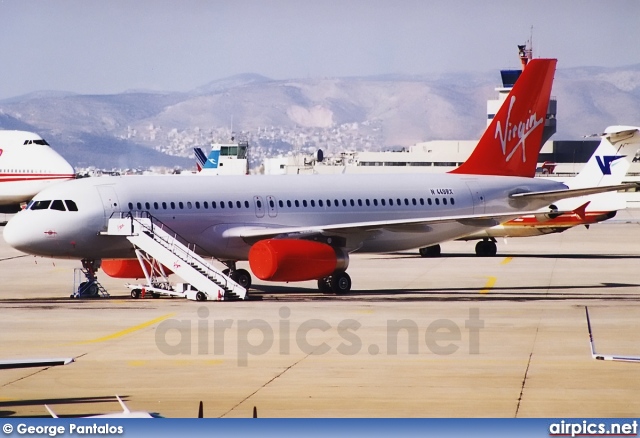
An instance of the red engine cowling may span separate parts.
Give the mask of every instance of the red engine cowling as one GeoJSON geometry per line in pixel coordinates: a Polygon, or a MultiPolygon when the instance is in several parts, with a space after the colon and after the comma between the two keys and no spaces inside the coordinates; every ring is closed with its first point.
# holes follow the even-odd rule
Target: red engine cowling
{"type": "MultiPolygon", "coordinates": [[[[138,259],[112,259],[110,260],[103,260],[101,263],[101,267],[104,273],[114,278],[144,278],[145,276],[138,259]]],[[[148,262],[144,262],[149,273],[151,268],[148,262]]],[[[165,273],[169,276],[172,272],[166,268],[164,268],[165,273]]]]}
{"type": "Polygon", "coordinates": [[[342,250],[323,243],[305,240],[283,239],[271,239],[258,242],[251,247],[249,254],[249,261],[252,272],[261,280],[272,281],[303,281],[323,278],[329,276],[336,270],[345,270],[348,265],[348,254],[342,250]]]}

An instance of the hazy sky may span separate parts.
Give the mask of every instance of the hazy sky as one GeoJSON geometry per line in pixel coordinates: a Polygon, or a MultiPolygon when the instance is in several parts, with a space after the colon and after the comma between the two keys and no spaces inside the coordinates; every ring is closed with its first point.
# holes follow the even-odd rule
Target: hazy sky
{"type": "Polygon", "coordinates": [[[178,1],[150,0],[0,0],[0,99],[41,90],[59,90],[99,94],[116,93],[131,89],[186,91],[214,80],[241,73],[256,73],[276,79],[304,77],[353,76],[393,73],[417,74],[450,71],[485,71],[518,65],[516,45],[527,41],[532,26],[535,57],[555,57],[559,59],[558,68],[581,66],[620,66],[640,63],[640,0],[525,0],[321,0],[316,1],[294,0],[182,0],[178,1]]]}

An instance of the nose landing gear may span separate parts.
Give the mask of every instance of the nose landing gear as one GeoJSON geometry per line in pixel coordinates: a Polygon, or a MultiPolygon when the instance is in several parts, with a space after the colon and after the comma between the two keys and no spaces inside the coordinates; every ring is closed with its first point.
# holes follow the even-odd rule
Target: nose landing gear
{"type": "Polygon", "coordinates": [[[82,268],[76,268],[74,273],[74,293],[70,295],[70,298],[92,298],[109,297],[109,294],[97,279],[96,273],[100,266],[100,260],[96,260],[82,259],[82,268]],[[84,276],[86,281],[82,281],[82,276],[84,276]],[[77,290],[75,285],[78,284],[77,290]]]}

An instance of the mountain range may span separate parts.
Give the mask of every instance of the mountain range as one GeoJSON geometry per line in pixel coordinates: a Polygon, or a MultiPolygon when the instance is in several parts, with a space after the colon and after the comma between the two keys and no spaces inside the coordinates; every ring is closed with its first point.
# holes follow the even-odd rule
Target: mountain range
{"type": "MultiPolygon", "coordinates": [[[[420,141],[477,139],[486,126],[486,100],[495,98],[500,79],[497,71],[416,76],[394,75],[362,77],[274,80],[255,74],[245,74],[211,82],[188,92],[162,92],[135,90],[113,95],[83,95],[58,91],[42,91],[0,101],[0,129],[19,129],[37,132],[76,167],[129,168],[159,166],[191,168],[194,164],[192,146],[206,146],[213,141],[227,141],[233,132],[247,137],[253,150],[252,157],[254,167],[264,157],[293,150],[303,151],[321,148],[327,152],[351,150],[377,150],[408,146],[420,141]]],[[[557,70],[552,94],[558,99],[558,131],[552,139],[573,140],[600,132],[609,124],[640,125],[640,65],[611,68],[587,67],[557,70]]]]}

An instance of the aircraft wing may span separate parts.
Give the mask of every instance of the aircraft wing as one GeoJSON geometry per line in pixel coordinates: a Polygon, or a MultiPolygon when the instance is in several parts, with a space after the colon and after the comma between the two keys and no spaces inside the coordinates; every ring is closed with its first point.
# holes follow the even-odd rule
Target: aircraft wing
{"type": "Polygon", "coordinates": [[[483,228],[487,228],[526,214],[533,214],[537,211],[514,212],[495,214],[480,214],[432,217],[392,220],[361,222],[322,225],[307,227],[284,227],[278,228],[272,227],[266,228],[242,227],[226,230],[225,237],[237,236],[247,241],[255,241],[268,238],[279,237],[288,237],[293,238],[319,234],[334,233],[340,235],[346,235],[383,229],[391,231],[406,232],[426,232],[430,231],[429,225],[445,223],[456,223],[483,228]]]}
{"type": "Polygon", "coordinates": [[[589,195],[638,187],[639,183],[628,183],[624,184],[595,187],[561,190],[517,193],[510,195],[510,199],[529,200],[533,199],[538,200],[543,200],[549,203],[552,203],[562,199],[589,195]]]}
{"type": "Polygon", "coordinates": [[[0,361],[0,369],[28,368],[29,367],[45,367],[62,365],[66,365],[72,362],[74,362],[74,358],[44,358],[40,359],[30,359],[8,360],[4,360],[0,361]]]}
{"type": "Polygon", "coordinates": [[[624,362],[640,362],[640,356],[628,356],[612,355],[608,355],[596,353],[594,344],[593,337],[589,315],[588,308],[589,307],[585,306],[586,316],[589,335],[590,341],[590,346],[592,358],[598,360],[604,360],[624,362]]]}

